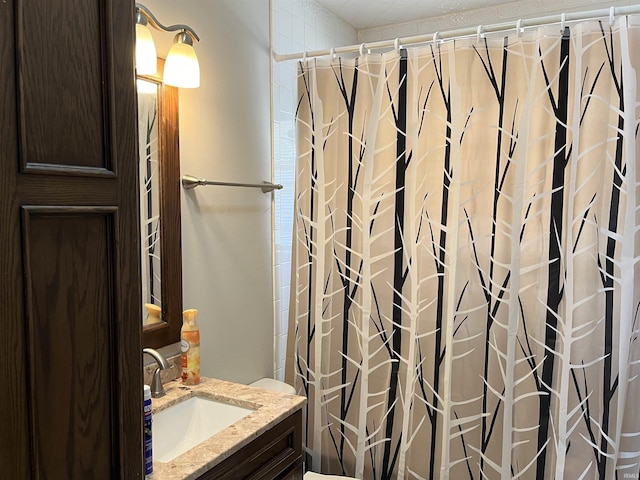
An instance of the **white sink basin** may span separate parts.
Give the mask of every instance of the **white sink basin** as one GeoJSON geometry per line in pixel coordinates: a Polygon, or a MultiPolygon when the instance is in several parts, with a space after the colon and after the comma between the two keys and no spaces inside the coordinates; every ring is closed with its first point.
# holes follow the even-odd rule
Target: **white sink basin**
{"type": "Polygon", "coordinates": [[[153,451],[153,460],[161,462],[168,462],[254,411],[253,410],[232,405],[206,398],[195,396],[158,412],[153,415],[152,431],[153,451]]]}

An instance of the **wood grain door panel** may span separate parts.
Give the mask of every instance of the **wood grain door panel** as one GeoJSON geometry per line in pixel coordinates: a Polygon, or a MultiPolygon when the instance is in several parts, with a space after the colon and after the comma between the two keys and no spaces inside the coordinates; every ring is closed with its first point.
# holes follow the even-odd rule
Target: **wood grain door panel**
{"type": "Polygon", "coordinates": [[[0,390],[0,477],[15,479],[142,479],[142,404],[137,129],[134,59],[134,4],[132,0],[7,0],[0,2],[0,220],[0,374],[4,385],[0,390]]]}
{"type": "Polygon", "coordinates": [[[113,85],[109,61],[112,52],[111,35],[111,11],[114,2],[107,0],[18,0],[16,4],[16,17],[18,100],[20,127],[21,164],[23,171],[41,171],[51,174],[113,175],[111,140],[113,113],[113,85]]]}
{"type": "Polygon", "coordinates": [[[30,415],[36,478],[90,478],[98,465],[107,478],[116,478],[117,465],[112,464],[113,452],[119,447],[111,442],[119,436],[112,421],[118,414],[110,393],[118,390],[117,376],[112,375],[113,366],[117,365],[117,318],[115,314],[115,270],[117,266],[114,243],[117,208],[67,208],[41,207],[23,207],[23,249],[25,261],[24,274],[26,291],[27,343],[30,415]]]}

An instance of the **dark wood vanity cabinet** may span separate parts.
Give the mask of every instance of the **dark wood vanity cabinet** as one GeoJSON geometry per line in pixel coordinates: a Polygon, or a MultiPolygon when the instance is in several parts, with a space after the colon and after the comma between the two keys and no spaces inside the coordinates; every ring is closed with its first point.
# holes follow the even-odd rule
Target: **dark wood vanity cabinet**
{"type": "Polygon", "coordinates": [[[199,478],[201,480],[302,480],[303,475],[302,456],[302,412],[298,410],[268,431],[264,433],[199,478]]]}
{"type": "Polygon", "coordinates": [[[0,2],[0,351],[0,477],[8,479],[142,479],[142,408],[138,186],[137,127],[134,63],[134,2],[130,0],[5,0],[0,2]]]}

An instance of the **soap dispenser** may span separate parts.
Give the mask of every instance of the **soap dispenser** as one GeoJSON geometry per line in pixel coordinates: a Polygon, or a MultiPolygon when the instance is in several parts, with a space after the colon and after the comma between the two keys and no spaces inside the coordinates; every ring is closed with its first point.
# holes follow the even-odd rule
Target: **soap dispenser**
{"type": "Polygon", "coordinates": [[[183,312],[183,324],[181,330],[181,355],[182,377],[182,382],[187,385],[197,385],[200,381],[200,332],[196,321],[197,309],[188,309],[183,312]]]}

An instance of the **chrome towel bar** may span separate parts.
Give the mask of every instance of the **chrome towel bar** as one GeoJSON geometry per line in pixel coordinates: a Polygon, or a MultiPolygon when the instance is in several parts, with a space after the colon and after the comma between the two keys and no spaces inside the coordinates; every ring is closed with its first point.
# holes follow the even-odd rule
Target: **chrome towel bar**
{"type": "Polygon", "coordinates": [[[187,190],[192,189],[198,186],[204,186],[208,185],[242,187],[255,188],[261,188],[264,194],[277,189],[278,191],[284,187],[280,184],[275,184],[268,182],[263,182],[259,184],[244,183],[226,182],[212,181],[197,178],[191,175],[186,175],[182,177],[182,182],[183,188],[187,190]]]}

